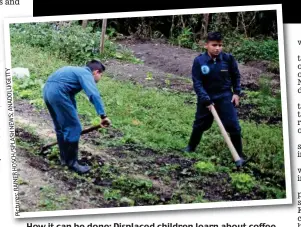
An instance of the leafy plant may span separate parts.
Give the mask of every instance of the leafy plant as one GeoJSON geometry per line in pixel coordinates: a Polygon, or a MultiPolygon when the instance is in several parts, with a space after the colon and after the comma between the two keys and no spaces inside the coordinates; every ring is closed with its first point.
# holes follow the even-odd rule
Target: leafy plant
{"type": "Polygon", "coordinates": [[[214,164],[210,162],[198,161],[200,162],[196,162],[194,166],[195,169],[201,172],[207,173],[211,173],[216,171],[214,164]]]}
{"type": "Polygon", "coordinates": [[[239,191],[243,193],[249,193],[253,188],[256,184],[255,179],[249,175],[245,173],[234,173],[230,174],[232,182],[232,185],[239,191]]]}
{"type": "Polygon", "coordinates": [[[104,198],[107,200],[117,200],[121,199],[121,191],[119,190],[109,189],[105,189],[104,194],[104,198]]]}

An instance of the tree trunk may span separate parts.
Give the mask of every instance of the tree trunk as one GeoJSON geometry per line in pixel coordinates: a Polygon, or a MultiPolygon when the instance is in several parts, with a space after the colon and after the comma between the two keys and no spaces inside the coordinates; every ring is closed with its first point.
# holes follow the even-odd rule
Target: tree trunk
{"type": "Polygon", "coordinates": [[[103,53],[104,49],[105,37],[106,31],[107,19],[103,19],[102,24],[101,40],[100,49],[100,53],[103,53]]]}
{"type": "Polygon", "coordinates": [[[209,18],[210,14],[208,12],[206,15],[205,13],[203,18],[202,25],[201,37],[202,39],[205,38],[208,32],[209,18]]]}
{"type": "Polygon", "coordinates": [[[88,21],[89,20],[83,20],[82,23],[82,27],[85,28],[87,27],[88,21]]]}

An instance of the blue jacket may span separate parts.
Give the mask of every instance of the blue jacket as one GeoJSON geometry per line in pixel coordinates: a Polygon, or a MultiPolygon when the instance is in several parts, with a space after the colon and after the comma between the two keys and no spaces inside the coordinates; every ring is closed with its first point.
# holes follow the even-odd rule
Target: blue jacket
{"type": "Polygon", "coordinates": [[[240,80],[241,75],[240,74],[237,63],[233,56],[230,54],[222,52],[218,55],[215,61],[209,56],[206,51],[195,58],[193,63],[192,70],[192,74],[193,86],[196,93],[199,101],[209,104],[214,99],[219,98],[232,93],[240,95],[241,91],[240,80]]]}
{"type": "Polygon", "coordinates": [[[83,89],[90,101],[94,106],[98,115],[105,115],[104,105],[102,100],[101,95],[97,87],[91,70],[87,67],[66,66],[59,69],[55,72],[49,76],[47,82],[57,82],[62,85],[62,92],[69,96],[75,107],[76,107],[75,95],[83,89]]]}

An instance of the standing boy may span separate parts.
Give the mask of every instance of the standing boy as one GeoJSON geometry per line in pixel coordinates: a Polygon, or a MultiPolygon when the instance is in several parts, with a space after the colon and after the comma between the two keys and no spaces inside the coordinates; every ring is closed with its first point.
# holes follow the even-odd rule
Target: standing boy
{"type": "Polygon", "coordinates": [[[236,108],[239,104],[239,99],[241,92],[240,77],[241,77],[236,60],[234,58],[231,54],[225,53],[222,50],[222,35],[218,32],[212,32],[208,34],[205,45],[206,51],[195,58],[192,67],[192,74],[193,86],[197,96],[197,108],[191,136],[188,145],[184,150],[184,152],[194,152],[199,143],[205,130],[211,128],[214,118],[210,111],[213,104],[216,109],[226,130],[229,134],[232,142],[243,162],[245,157],[242,150],[241,129],[238,119],[236,108]]]}

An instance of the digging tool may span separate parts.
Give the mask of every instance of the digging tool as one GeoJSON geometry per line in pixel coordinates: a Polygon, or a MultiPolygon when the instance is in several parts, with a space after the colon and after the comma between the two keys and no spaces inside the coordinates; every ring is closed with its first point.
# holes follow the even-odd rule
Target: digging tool
{"type": "MultiPolygon", "coordinates": [[[[98,128],[102,128],[105,126],[103,126],[99,124],[100,125],[93,126],[86,129],[82,130],[81,135],[86,134],[95,130],[100,129],[98,128]]],[[[52,143],[51,143],[42,147],[41,149],[41,153],[42,152],[57,144],[58,143],[57,141],[52,143]]]]}
{"type": "Polygon", "coordinates": [[[215,120],[217,123],[224,138],[231,152],[231,153],[236,165],[238,168],[242,166],[246,162],[242,159],[241,159],[237,152],[235,148],[222,123],[218,115],[214,106],[212,106],[211,111],[213,115],[215,120]]]}

